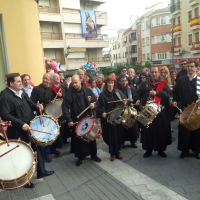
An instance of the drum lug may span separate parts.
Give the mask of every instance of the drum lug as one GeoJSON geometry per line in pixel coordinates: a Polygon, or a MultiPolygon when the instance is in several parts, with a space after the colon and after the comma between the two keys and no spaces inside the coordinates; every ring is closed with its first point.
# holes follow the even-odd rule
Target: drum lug
{"type": "Polygon", "coordinates": [[[21,138],[19,136],[18,141],[21,141],[21,138]]]}

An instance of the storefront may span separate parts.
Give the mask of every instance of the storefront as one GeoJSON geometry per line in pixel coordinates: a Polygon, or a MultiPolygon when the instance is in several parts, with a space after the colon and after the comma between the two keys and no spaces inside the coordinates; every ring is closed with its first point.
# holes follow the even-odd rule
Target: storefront
{"type": "Polygon", "coordinates": [[[152,61],[152,65],[155,66],[161,67],[162,66],[168,66],[166,67],[171,68],[173,65],[173,63],[171,59],[169,60],[162,60],[152,61]]]}

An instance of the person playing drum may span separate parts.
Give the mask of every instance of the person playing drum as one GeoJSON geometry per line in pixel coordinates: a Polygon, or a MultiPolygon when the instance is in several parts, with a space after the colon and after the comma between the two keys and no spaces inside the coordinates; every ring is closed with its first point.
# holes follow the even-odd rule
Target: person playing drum
{"type": "Polygon", "coordinates": [[[77,116],[84,110],[89,106],[91,108],[80,117],[83,117],[87,115],[91,115],[91,109],[95,108],[94,102],[96,101],[96,98],[94,94],[91,89],[85,87],[81,84],[81,80],[78,75],[73,75],[72,78],[71,87],[70,87],[66,97],[64,99],[62,106],[63,115],[68,124],[68,126],[72,128],[71,145],[71,153],[75,153],[75,157],[78,157],[78,161],[77,161],[76,165],[79,166],[84,162],[85,157],[91,155],[91,159],[95,161],[96,162],[101,162],[101,159],[96,155],[97,153],[97,149],[96,140],[93,141],[89,143],[86,142],[81,140],[80,138],[76,137],[75,130],[75,122],[78,122],[79,118],[77,116]],[[69,110],[70,107],[70,112],[69,110]]]}
{"type": "Polygon", "coordinates": [[[102,135],[105,142],[109,147],[110,158],[111,162],[115,160],[115,157],[119,159],[123,159],[123,158],[120,152],[121,142],[122,142],[121,137],[122,125],[120,124],[114,125],[110,123],[107,122],[107,112],[109,112],[112,110],[114,110],[117,105],[116,103],[112,103],[108,104],[109,101],[113,101],[117,100],[122,99],[125,99],[121,102],[125,104],[127,103],[126,97],[121,91],[117,89],[117,84],[116,80],[114,76],[108,76],[105,80],[105,85],[103,89],[103,91],[100,95],[98,100],[97,111],[97,116],[101,118],[102,128],[102,135]]]}
{"type": "MultiPolygon", "coordinates": [[[[125,75],[120,75],[119,78],[119,83],[118,88],[125,94],[127,99],[134,100],[128,102],[130,106],[135,103],[137,107],[140,103],[139,97],[136,92],[135,94],[135,89],[131,86],[129,86],[128,81],[128,77],[125,75]]],[[[133,148],[137,148],[137,145],[135,144],[139,136],[138,131],[138,127],[137,120],[132,127],[128,129],[127,128],[123,128],[122,141],[122,147],[124,147],[125,140],[126,141],[130,141],[131,145],[133,148]]]]}
{"type": "Polygon", "coordinates": [[[138,90],[136,91],[140,97],[142,102],[142,105],[145,106],[148,100],[152,98],[157,104],[161,104],[164,108],[157,116],[149,126],[149,128],[146,128],[146,127],[142,125],[141,136],[141,141],[143,149],[147,151],[146,152],[142,157],[146,158],[152,155],[152,151],[158,151],[158,155],[164,158],[168,156],[163,152],[166,150],[167,145],[169,145],[172,143],[171,134],[171,129],[169,115],[169,100],[171,93],[170,89],[168,85],[164,79],[163,81],[160,77],[160,73],[158,67],[154,66],[153,66],[150,71],[150,80],[145,81],[141,83],[138,90]]]}
{"type": "MultiPolygon", "coordinates": [[[[180,78],[177,82],[173,91],[173,101],[172,105],[176,107],[178,102],[180,103],[180,107],[182,110],[188,106],[190,104],[195,102],[197,105],[198,103],[197,107],[199,110],[200,102],[200,78],[198,77],[197,76],[196,71],[197,73],[197,68],[196,61],[188,61],[187,66],[187,71],[188,75],[180,78]]],[[[180,158],[185,158],[188,154],[190,148],[195,154],[197,159],[200,159],[200,129],[198,129],[194,131],[190,131],[181,124],[179,122],[178,131],[178,150],[182,151],[181,155],[180,153],[180,158]]],[[[193,114],[191,109],[190,115],[193,114]]],[[[186,118],[189,118],[189,114],[188,117],[186,118]]]]}
{"type": "MultiPolygon", "coordinates": [[[[3,91],[1,96],[0,99],[0,115],[3,120],[12,122],[12,126],[8,127],[7,131],[7,135],[8,139],[16,139],[20,138],[23,142],[29,143],[30,139],[28,135],[28,130],[30,129],[29,124],[30,122],[34,117],[33,111],[35,111],[38,109],[42,110],[43,106],[40,104],[36,104],[30,99],[26,93],[21,90],[22,88],[22,83],[21,78],[19,73],[11,73],[7,78],[7,85],[8,87],[3,91]]],[[[53,171],[46,171],[45,168],[44,162],[43,149],[41,146],[37,146],[33,143],[32,142],[32,147],[34,151],[37,151],[37,158],[38,162],[37,167],[37,178],[42,178],[42,177],[51,175],[55,172],[53,171]]],[[[35,184],[31,183],[26,185],[24,186],[28,188],[33,188],[35,184]]],[[[22,156],[24,155],[19,155],[19,160],[24,157],[22,156]]]]}

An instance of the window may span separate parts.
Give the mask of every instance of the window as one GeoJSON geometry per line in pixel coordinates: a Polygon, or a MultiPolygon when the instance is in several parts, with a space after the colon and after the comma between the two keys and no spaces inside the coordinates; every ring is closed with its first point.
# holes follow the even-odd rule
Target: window
{"type": "Polygon", "coordinates": [[[144,26],[144,21],[142,24],[142,29],[143,31],[145,27],[144,26]]]}
{"type": "Polygon", "coordinates": [[[192,11],[189,11],[188,14],[188,20],[189,22],[192,17],[192,11]]]}
{"type": "Polygon", "coordinates": [[[142,45],[144,48],[145,44],[145,38],[143,38],[142,41],[142,45]]]}
{"type": "Polygon", "coordinates": [[[173,27],[175,24],[175,19],[174,17],[171,21],[173,27]]]}
{"type": "Polygon", "coordinates": [[[120,52],[118,55],[118,58],[120,58],[120,52]]]}
{"type": "Polygon", "coordinates": [[[146,40],[146,46],[149,46],[149,37],[147,37],[146,40]]]}
{"type": "Polygon", "coordinates": [[[176,38],[173,38],[172,42],[172,46],[176,46],[176,38]]]}
{"type": "Polygon", "coordinates": [[[146,21],[146,29],[149,29],[149,21],[146,21]]]}
{"type": "Polygon", "coordinates": [[[192,44],[192,34],[188,35],[189,46],[190,45],[192,44]]]}
{"type": "Polygon", "coordinates": [[[143,60],[146,60],[145,55],[144,53],[143,56],[143,60]]]}
{"type": "Polygon", "coordinates": [[[151,54],[147,53],[147,60],[150,60],[150,55],[151,54]]]}
{"type": "Polygon", "coordinates": [[[152,36],[151,42],[153,43],[151,44],[155,44],[155,36],[152,36]]]}
{"type": "Polygon", "coordinates": [[[194,11],[195,17],[199,17],[199,8],[198,7],[194,9],[194,11]]]}
{"type": "Polygon", "coordinates": [[[156,18],[156,25],[160,25],[160,18],[156,18]]]}
{"type": "Polygon", "coordinates": [[[157,55],[157,59],[160,60],[167,59],[167,53],[158,53],[157,55]]]}
{"type": "Polygon", "coordinates": [[[195,34],[195,42],[199,42],[199,32],[198,32],[196,33],[195,34]]]}
{"type": "Polygon", "coordinates": [[[115,58],[115,53],[114,55],[114,60],[115,58]]]}
{"type": "Polygon", "coordinates": [[[181,46],[181,37],[178,37],[178,46],[181,46]]]}
{"type": "Polygon", "coordinates": [[[181,22],[181,18],[179,17],[181,16],[177,17],[177,21],[179,25],[181,22]]]}
{"type": "Polygon", "coordinates": [[[161,24],[166,24],[166,16],[162,16],[161,19],[161,24]]]}

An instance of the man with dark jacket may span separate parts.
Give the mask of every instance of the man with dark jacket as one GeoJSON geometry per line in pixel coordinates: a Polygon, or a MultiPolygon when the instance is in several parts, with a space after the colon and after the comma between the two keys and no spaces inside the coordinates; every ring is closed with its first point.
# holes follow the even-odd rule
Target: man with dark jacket
{"type": "Polygon", "coordinates": [[[176,77],[176,83],[180,77],[188,75],[187,74],[187,61],[186,60],[182,60],[180,65],[182,66],[182,70],[180,71],[179,72],[176,77]]]}

